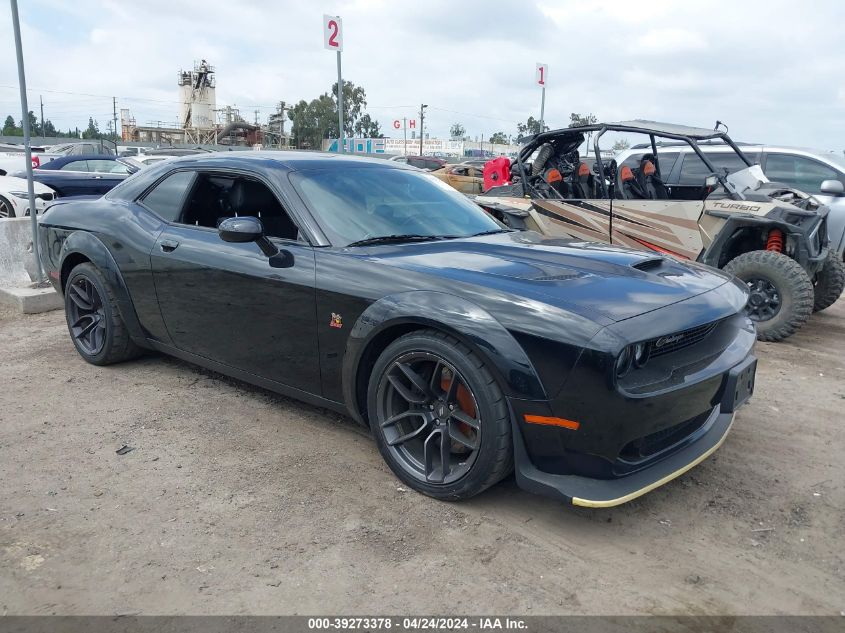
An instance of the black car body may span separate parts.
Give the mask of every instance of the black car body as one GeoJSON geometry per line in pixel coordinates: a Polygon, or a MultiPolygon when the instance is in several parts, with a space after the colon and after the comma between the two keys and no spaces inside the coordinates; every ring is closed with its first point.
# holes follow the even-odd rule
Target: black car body
{"type": "MultiPolygon", "coordinates": [[[[75,269],[86,262],[100,271],[132,341],[293,397],[346,413],[377,431],[368,392],[369,377],[384,351],[401,338],[422,330],[436,333],[480,359],[505,398],[509,438],[519,485],[584,506],[611,506],[628,500],[664,483],[704,459],[724,441],[736,409],[751,393],[756,360],[752,354],[755,328],[743,312],[747,291],[725,274],[706,267],[618,247],[547,238],[531,232],[508,231],[480,211],[492,234],[469,237],[348,242],[336,235],[337,207],[362,192],[353,184],[417,178],[459,206],[470,202],[420,171],[386,161],[296,152],[236,152],[180,158],[143,171],[98,201],[56,203],[40,222],[41,258],[54,286],[64,294],[75,269]],[[237,232],[260,216],[267,235],[239,244],[237,232]],[[337,197],[315,198],[313,183],[344,180],[337,197]],[[651,356],[640,368],[631,364],[639,342],[651,356]],[[243,182],[253,189],[245,204],[243,182]],[[268,213],[277,204],[285,218],[268,213]]],[[[374,213],[398,213],[403,201],[373,206],[374,213]]],[[[417,214],[409,220],[419,227],[426,220],[417,214]]]]}

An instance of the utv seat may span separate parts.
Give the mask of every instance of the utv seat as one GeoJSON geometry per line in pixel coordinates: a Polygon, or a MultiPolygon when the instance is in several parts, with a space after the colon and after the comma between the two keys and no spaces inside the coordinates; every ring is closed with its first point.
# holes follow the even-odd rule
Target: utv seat
{"type": "Polygon", "coordinates": [[[573,198],[582,199],[589,199],[594,197],[595,184],[593,176],[588,165],[583,162],[579,162],[577,168],[570,174],[568,184],[573,198]]]}
{"type": "Polygon", "coordinates": [[[653,163],[646,154],[641,161],[640,166],[636,175],[637,179],[637,183],[647,199],[665,200],[669,198],[668,191],[665,185],[657,175],[654,163],[653,163]]]}
{"type": "Polygon", "coordinates": [[[617,185],[617,197],[621,199],[646,199],[645,193],[637,181],[636,176],[628,165],[624,165],[618,170],[617,185]]]}

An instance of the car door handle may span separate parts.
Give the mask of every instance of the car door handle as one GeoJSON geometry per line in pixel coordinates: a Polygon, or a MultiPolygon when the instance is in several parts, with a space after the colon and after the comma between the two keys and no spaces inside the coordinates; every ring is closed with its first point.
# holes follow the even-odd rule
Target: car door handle
{"type": "Polygon", "coordinates": [[[160,241],[160,247],[163,252],[168,253],[172,252],[179,246],[179,242],[175,240],[165,239],[160,241]]]}

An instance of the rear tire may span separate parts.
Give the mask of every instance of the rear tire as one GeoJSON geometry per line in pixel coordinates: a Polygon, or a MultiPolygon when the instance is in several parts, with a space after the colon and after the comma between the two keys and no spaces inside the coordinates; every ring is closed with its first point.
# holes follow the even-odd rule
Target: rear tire
{"type": "Polygon", "coordinates": [[[845,288],[845,265],[839,253],[830,252],[821,271],[816,276],[814,288],[814,299],[813,312],[824,310],[834,304],[839,298],[845,288]]]}
{"type": "Polygon", "coordinates": [[[749,315],[755,322],[757,327],[757,339],[764,341],[780,341],[794,334],[810,317],[813,307],[813,284],[808,274],[797,262],[785,255],[774,251],[753,251],[737,256],[724,267],[725,271],[733,274],[748,285],[751,293],[747,307],[749,315]]]}
{"type": "Polygon", "coordinates": [[[513,467],[512,433],[509,409],[501,389],[481,358],[459,341],[441,332],[430,330],[410,332],[390,344],[376,361],[370,376],[368,394],[368,418],[379,449],[389,467],[400,480],[418,492],[443,500],[459,500],[469,498],[492,486],[510,473],[513,467]]]}
{"type": "Polygon", "coordinates": [[[82,263],[72,269],[65,286],[65,311],[69,332],[75,347],[84,360],[95,365],[106,365],[131,359],[140,355],[142,351],[131,339],[117,306],[117,300],[100,272],[92,263],[82,263]]]}

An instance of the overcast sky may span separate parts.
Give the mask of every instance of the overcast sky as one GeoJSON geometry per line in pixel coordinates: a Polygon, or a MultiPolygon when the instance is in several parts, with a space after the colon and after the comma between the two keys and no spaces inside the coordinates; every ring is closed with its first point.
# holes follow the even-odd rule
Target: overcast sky
{"type": "MultiPolygon", "coordinates": [[[[336,56],[322,47],[322,13],[341,15],[344,27],[344,78],[366,88],[370,113],[389,135],[393,119],[414,116],[421,102],[427,103],[431,135],[445,137],[452,122],[460,121],[472,137],[499,131],[515,134],[517,122],[539,114],[540,90],[533,85],[536,61],[550,64],[545,121],[554,128],[567,125],[570,112],[593,112],[602,120],[643,118],[711,127],[717,119],[726,122],[736,140],[845,149],[845,1],[743,0],[558,1],[430,0],[415,2],[379,0],[336,1],[230,0],[145,0],[139,3],[114,0],[19,0],[31,109],[37,112],[39,95],[44,95],[45,115],[61,128],[86,125],[89,112],[104,130],[112,112],[111,95],[118,96],[118,108],[129,107],[139,123],[176,120],[178,108],[177,71],[204,57],[217,68],[217,105],[236,105],[248,121],[258,108],[263,121],[280,99],[290,103],[316,97],[336,80],[336,56]]],[[[0,114],[20,116],[9,3],[0,3],[0,114]]]]}

